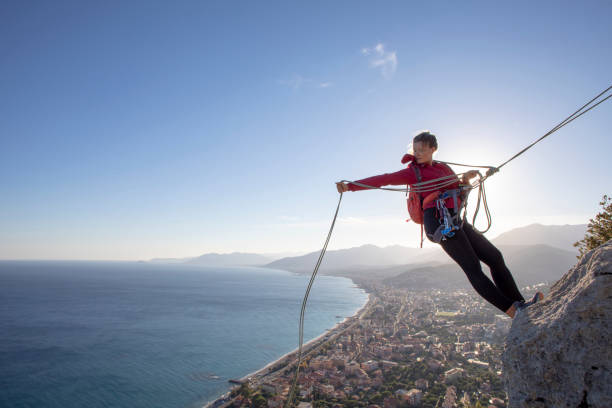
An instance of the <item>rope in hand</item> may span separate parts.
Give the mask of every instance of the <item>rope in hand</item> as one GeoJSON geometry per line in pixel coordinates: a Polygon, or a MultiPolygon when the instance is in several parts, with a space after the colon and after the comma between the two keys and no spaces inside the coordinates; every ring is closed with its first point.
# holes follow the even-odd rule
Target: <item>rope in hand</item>
{"type": "MultiPolygon", "coordinates": [[[[460,166],[486,168],[488,169],[484,177],[481,175],[476,183],[470,185],[469,189],[479,188],[477,206],[471,223],[474,224],[481,202],[485,210],[488,226],[483,232],[487,232],[491,225],[491,216],[488,208],[484,186],[484,181],[497,172],[504,166],[524,153],[529,149],[542,140],[568,124],[612,97],[611,94],[592,105],[590,105],[607,92],[612,89],[611,85],[577,110],[554,127],[548,132],[497,167],[487,166],[474,166],[449,162],[442,162],[447,164],[460,166]]],[[[303,300],[300,314],[299,329],[299,339],[298,358],[293,382],[287,399],[283,408],[289,408],[293,404],[299,373],[302,357],[303,335],[304,316],[308,297],[311,289],[327,248],[338,214],[342,197],[342,193],[340,193],[338,204],[324,245],[322,249],[312,274],[303,300]]],[[[411,189],[405,188],[389,188],[370,186],[353,181],[352,183],[366,188],[390,191],[407,192],[412,191],[420,193],[423,192],[434,191],[444,187],[455,183],[458,176],[465,174],[463,172],[452,176],[447,176],[436,179],[414,184],[411,189]]]]}

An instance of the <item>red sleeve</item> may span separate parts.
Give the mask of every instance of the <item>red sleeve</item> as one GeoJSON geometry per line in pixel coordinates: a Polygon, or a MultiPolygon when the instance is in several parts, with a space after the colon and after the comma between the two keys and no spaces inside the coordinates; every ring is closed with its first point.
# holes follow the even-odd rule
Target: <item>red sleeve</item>
{"type": "MultiPolygon", "coordinates": [[[[375,187],[381,187],[387,185],[409,185],[417,182],[416,175],[413,169],[409,168],[406,168],[393,173],[387,173],[358,180],[356,182],[375,187]]],[[[348,187],[350,191],[355,191],[367,189],[368,188],[356,185],[349,182],[348,187]]]]}

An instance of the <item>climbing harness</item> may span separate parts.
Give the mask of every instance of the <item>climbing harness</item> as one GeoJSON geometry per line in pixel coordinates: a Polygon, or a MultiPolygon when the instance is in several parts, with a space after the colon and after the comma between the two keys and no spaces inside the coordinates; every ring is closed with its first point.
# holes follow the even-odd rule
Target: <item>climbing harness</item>
{"type": "MultiPolygon", "coordinates": [[[[566,118],[541,137],[520,151],[497,167],[489,166],[473,166],[449,162],[441,162],[447,164],[469,167],[488,168],[484,177],[478,172],[479,178],[475,183],[463,187],[465,192],[478,188],[478,198],[472,222],[473,225],[482,201],[488,224],[484,232],[488,231],[491,225],[491,218],[486,199],[484,184],[485,180],[495,174],[504,166],[521,155],[542,140],[573,121],[612,97],[612,93],[594,104],[597,100],[612,89],[611,85],[566,118]]],[[[340,193],[337,207],[325,242],[313,271],[303,300],[300,314],[298,358],[293,382],[284,407],[289,408],[293,404],[302,357],[303,335],[304,316],[308,297],[327,248],[338,214],[343,193],[340,193]]],[[[466,173],[460,173],[417,183],[410,188],[390,188],[370,186],[353,181],[341,180],[347,182],[367,188],[390,191],[411,192],[435,192],[456,183],[457,177],[466,173]]],[[[443,203],[448,216],[444,221],[444,231],[448,234],[455,234],[456,220],[460,211],[455,204],[455,213],[453,217],[443,203]]],[[[461,205],[464,210],[467,199],[467,193],[461,205]]],[[[461,222],[465,219],[465,210],[461,222]]],[[[457,195],[452,199],[456,200],[457,195]]]]}
{"type": "Polygon", "coordinates": [[[433,242],[438,243],[455,235],[455,232],[462,228],[464,219],[460,217],[461,209],[465,207],[465,202],[468,200],[462,200],[461,207],[459,207],[459,200],[463,193],[463,189],[459,188],[445,191],[439,195],[435,202],[438,213],[442,219],[442,223],[436,230],[431,238],[433,242]],[[452,197],[456,214],[452,215],[445,204],[445,200],[452,197]]]}
{"type": "MultiPolygon", "coordinates": [[[[459,188],[442,191],[438,190],[430,193],[425,198],[413,188],[406,191],[408,212],[411,218],[405,221],[412,221],[420,225],[421,235],[420,246],[422,249],[424,240],[423,234],[424,226],[424,207],[435,201],[435,205],[438,211],[438,215],[443,219],[444,224],[439,227],[433,235],[428,234],[429,238],[436,243],[454,235],[454,231],[458,230],[462,228],[466,213],[467,199],[470,189],[464,185],[460,185],[459,188]],[[455,215],[451,216],[445,204],[445,200],[452,197],[454,203],[455,215]],[[460,214],[463,209],[463,218],[460,214]]],[[[414,170],[417,180],[417,184],[421,184],[422,180],[421,173],[417,165],[408,166],[414,170]]],[[[457,182],[456,176],[450,176],[453,177],[447,181],[449,185],[457,182]]],[[[480,167],[491,168],[488,166],[482,166],[480,167]]],[[[435,163],[441,163],[436,160],[435,163]]]]}

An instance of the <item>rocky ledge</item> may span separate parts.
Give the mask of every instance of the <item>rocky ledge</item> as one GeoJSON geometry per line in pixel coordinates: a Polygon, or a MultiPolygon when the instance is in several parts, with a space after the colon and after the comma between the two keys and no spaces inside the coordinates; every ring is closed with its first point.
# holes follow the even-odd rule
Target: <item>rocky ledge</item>
{"type": "Polygon", "coordinates": [[[577,265],[556,282],[545,299],[521,312],[514,319],[502,358],[504,380],[510,401],[509,407],[535,407],[612,408],[612,351],[611,336],[612,304],[612,239],[605,244],[585,254],[577,265]]]}

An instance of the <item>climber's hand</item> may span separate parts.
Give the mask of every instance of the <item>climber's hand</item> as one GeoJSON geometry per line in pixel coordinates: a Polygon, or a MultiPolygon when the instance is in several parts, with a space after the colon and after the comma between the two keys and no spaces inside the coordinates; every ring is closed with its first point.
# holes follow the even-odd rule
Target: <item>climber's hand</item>
{"type": "Polygon", "coordinates": [[[462,179],[463,183],[468,183],[470,179],[474,178],[475,177],[479,174],[479,171],[477,170],[471,170],[463,174],[462,179]]]}
{"type": "Polygon", "coordinates": [[[343,193],[344,192],[349,191],[348,184],[343,182],[336,182],[336,186],[339,193],[343,193]]]}

